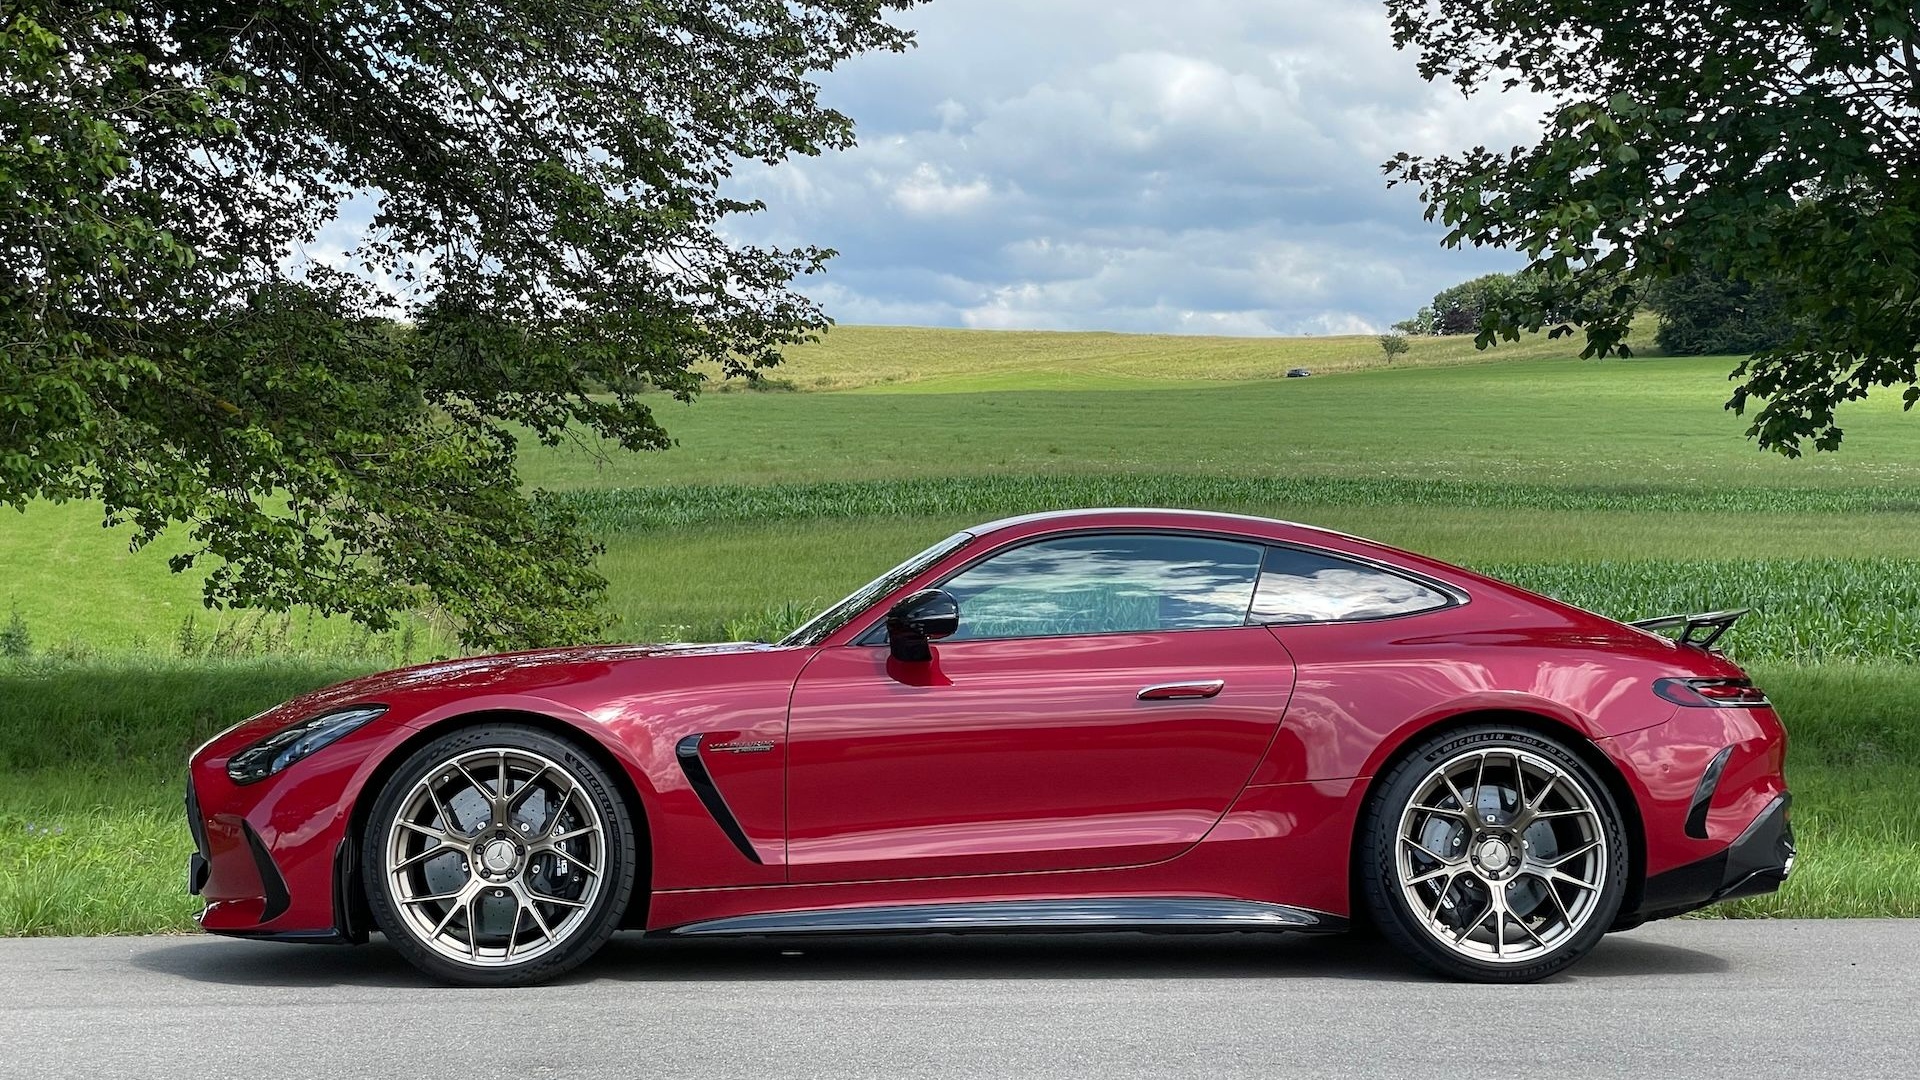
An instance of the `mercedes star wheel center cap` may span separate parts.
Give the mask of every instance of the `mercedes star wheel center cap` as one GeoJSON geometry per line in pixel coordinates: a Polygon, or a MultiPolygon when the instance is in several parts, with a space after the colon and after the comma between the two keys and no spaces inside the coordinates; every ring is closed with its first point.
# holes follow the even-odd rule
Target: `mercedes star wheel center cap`
{"type": "Polygon", "coordinates": [[[1502,839],[1487,839],[1479,848],[1479,860],[1482,867],[1490,871],[1505,871],[1510,859],[1510,851],[1508,845],[1502,839]]]}
{"type": "Polygon", "coordinates": [[[496,873],[503,872],[511,868],[516,859],[516,851],[513,843],[505,839],[495,839],[484,847],[482,857],[483,863],[486,869],[496,873]]]}

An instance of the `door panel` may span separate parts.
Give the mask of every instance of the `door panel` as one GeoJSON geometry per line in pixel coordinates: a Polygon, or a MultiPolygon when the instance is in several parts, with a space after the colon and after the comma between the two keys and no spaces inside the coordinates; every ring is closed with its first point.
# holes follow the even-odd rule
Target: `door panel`
{"type": "Polygon", "coordinates": [[[1262,627],[940,643],[930,664],[894,661],[885,647],[847,646],[823,649],[803,672],[795,688],[789,723],[788,846],[790,881],[807,882],[1081,869],[1153,862],[1177,855],[1205,835],[1241,790],[1277,732],[1291,689],[1293,668],[1282,646],[1262,627]],[[1141,700],[1142,690],[1167,686],[1198,688],[1141,700]]]}

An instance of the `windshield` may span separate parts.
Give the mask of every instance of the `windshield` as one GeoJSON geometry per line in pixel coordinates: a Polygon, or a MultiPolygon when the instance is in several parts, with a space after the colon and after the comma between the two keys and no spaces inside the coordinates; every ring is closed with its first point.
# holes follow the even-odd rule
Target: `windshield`
{"type": "Polygon", "coordinates": [[[973,533],[961,532],[937,543],[903,562],[849,595],[791,633],[778,644],[785,646],[805,646],[817,644],[866,609],[879,598],[899,588],[912,578],[973,539],[973,533]]]}

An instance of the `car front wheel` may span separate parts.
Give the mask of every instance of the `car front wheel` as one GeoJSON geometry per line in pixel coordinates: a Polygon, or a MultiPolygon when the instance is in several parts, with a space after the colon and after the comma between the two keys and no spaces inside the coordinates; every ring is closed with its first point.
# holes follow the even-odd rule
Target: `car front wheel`
{"type": "Polygon", "coordinates": [[[365,880],[372,914],[389,941],[417,967],[443,981],[472,985],[520,985],[552,978],[584,961],[612,935],[631,895],[635,847],[633,827],[605,769],[574,746],[542,730],[510,723],[459,729],[412,754],[386,784],[371,813],[364,841],[365,880]]]}
{"type": "Polygon", "coordinates": [[[1363,818],[1361,885],[1366,908],[1384,935],[1429,967],[1453,977],[1489,982],[1527,982],[1553,975],[1591,951],[1615,919],[1624,894],[1629,853],[1618,809],[1606,787],[1587,764],[1558,741],[1524,729],[1487,725],[1444,733],[1419,745],[1381,779],[1363,818]]]}

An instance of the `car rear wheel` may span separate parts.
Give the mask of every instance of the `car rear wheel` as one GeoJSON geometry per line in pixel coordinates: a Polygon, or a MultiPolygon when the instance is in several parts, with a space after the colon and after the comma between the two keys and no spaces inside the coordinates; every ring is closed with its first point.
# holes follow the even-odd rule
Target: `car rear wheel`
{"type": "Polygon", "coordinates": [[[423,971],[445,981],[473,985],[520,985],[552,978],[584,961],[611,937],[631,896],[635,847],[633,827],[606,771],[577,747],[542,730],[509,723],[459,729],[410,755],[388,782],[372,809],[364,841],[365,889],[375,921],[398,950],[423,971]]]}
{"type": "Polygon", "coordinates": [[[1419,961],[1445,975],[1485,982],[1527,982],[1553,975],[1589,952],[1614,921],[1624,893],[1629,855],[1620,813],[1604,783],[1582,759],[1554,739],[1524,729],[1487,725],[1444,733],[1417,746],[1383,777],[1362,820],[1362,898],[1380,931],[1419,961]]]}

